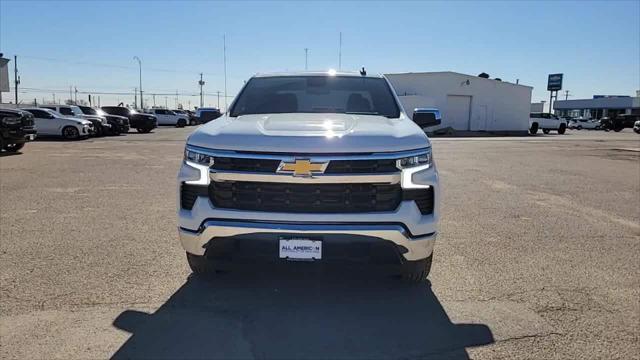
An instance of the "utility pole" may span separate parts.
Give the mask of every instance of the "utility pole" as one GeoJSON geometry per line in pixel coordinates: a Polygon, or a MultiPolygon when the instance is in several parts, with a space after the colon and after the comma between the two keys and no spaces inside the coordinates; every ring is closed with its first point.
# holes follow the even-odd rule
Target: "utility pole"
{"type": "Polygon", "coordinates": [[[165,109],[169,108],[168,107],[168,98],[169,97],[165,96],[165,109]]]}
{"type": "Polygon", "coordinates": [[[217,105],[219,111],[220,109],[220,93],[222,92],[218,91],[217,92],[217,105]]]}
{"type": "Polygon", "coordinates": [[[308,69],[308,50],[310,49],[306,48],[304,49],[305,53],[305,71],[309,70],[308,69]]]}
{"type": "Polygon", "coordinates": [[[223,46],[224,66],[224,93],[225,109],[225,113],[227,110],[227,78],[226,59],[226,33],[223,37],[223,46]]]}
{"type": "Polygon", "coordinates": [[[569,95],[570,97],[569,93],[569,90],[565,90],[565,100],[568,100],[569,95]]]}
{"type": "Polygon", "coordinates": [[[15,97],[15,103],[17,106],[18,102],[18,87],[20,83],[20,79],[18,75],[17,62],[17,55],[14,55],[14,71],[15,97]]]}
{"type": "Polygon", "coordinates": [[[340,32],[339,37],[339,63],[338,70],[341,70],[341,65],[342,47],[342,32],[340,32]]]}
{"type": "Polygon", "coordinates": [[[56,104],[55,93],[51,94],[53,95],[53,104],[56,104]]]}
{"type": "Polygon", "coordinates": [[[70,90],[69,94],[70,96],[69,101],[72,102],[73,100],[73,98],[72,94],[73,86],[70,86],[70,90]]]}
{"type": "Polygon", "coordinates": [[[74,87],[75,92],[74,103],[75,105],[79,104],[77,102],[77,96],[78,92],[77,87],[74,87]]]}
{"type": "Polygon", "coordinates": [[[156,105],[155,94],[152,94],[153,100],[153,105],[155,108],[156,105]]]}
{"type": "Polygon", "coordinates": [[[176,90],[175,105],[175,109],[178,109],[178,90],[176,90]]]}
{"type": "Polygon", "coordinates": [[[134,88],[134,108],[137,108],[137,88],[134,88]]]}
{"type": "Polygon", "coordinates": [[[200,73],[200,79],[198,83],[200,87],[200,107],[203,107],[203,86],[205,83],[203,80],[203,73],[200,73]]]}
{"type": "Polygon", "coordinates": [[[140,109],[144,109],[143,100],[142,80],[141,61],[139,57],[135,56],[134,55],[134,59],[137,60],[137,61],[139,65],[139,79],[140,99],[140,109]]]}

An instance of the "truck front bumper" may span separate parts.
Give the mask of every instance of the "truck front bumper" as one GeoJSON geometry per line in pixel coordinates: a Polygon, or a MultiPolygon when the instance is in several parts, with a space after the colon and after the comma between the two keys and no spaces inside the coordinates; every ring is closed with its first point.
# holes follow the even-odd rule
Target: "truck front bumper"
{"type": "Polygon", "coordinates": [[[436,233],[414,236],[401,224],[393,224],[385,225],[361,223],[357,224],[330,224],[308,223],[273,223],[244,221],[206,220],[198,230],[194,231],[179,227],[179,235],[182,246],[187,252],[197,255],[204,255],[209,245],[218,239],[236,237],[263,237],[271,234],[272,240],[282,236],[321,238],[323,242],[340,242],[346,237],[363,242],[380,242],[387,241],[396,245],[398,254],[402,255],[405,260],[410,261],[420,260],[428,257],[432,254],[436,238],[436,233]]]}

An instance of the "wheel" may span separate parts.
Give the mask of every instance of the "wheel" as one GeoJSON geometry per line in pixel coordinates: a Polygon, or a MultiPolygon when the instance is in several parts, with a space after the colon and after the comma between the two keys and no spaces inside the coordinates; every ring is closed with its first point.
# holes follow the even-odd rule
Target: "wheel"
{"type": "Polygon", "coordinates": [[[640,128],[634,128],[634,132],[638,134],[640,134],[640,128]]]}
{"type": "Polygon", "coordinates": [[[187,252],[186,255],[189,266],[194,274],[199,275],[205,275],[215,273],[215,269],[211,260],[209,260],[204,256],[195,255],[187,252]]]}
{"type": "Polygon", "coordinates": [[[575,128],[578,130],[582,130],[583,127],[580,125],[575,128]]]}
{"type": "Polygon", "coordinates": [[[531,135],[535,135],[537,132],[539,128],[538,123],[533,123],[530,128],[529,131],[529,132],[531,135]]]}
{"type": "Polygon", "coordinates": [[[185,127],[186,125],[186,121],[184,119],[180,119],[180,121],[179,119],[176,126],[180,128],[185,127]]]}
{"type": "Polygon", "coordinates": [[[95,127],[95,134],[92,136],[96,137],[100,137],[104,135],[104,128],[100,125],[95,127]]]}
{"type": "Polygon", "coordinates": [[[62,136],[66,139],[76,139],[80,137],[80,135],[79,131],[76,127],[72,126],[67,126],[62,129],[62,136]]]}
{"type": "Polygon", "coordinates": [[[150,128],[137,128],[137,131],[140,133],[147,133],[151,132],[152,129],[150,128]]]}
{"type": "Polygon", "coordinates": [[[543,133],[545,134],[549,134],[550,132],[551,131],[547,129],[543,129],[543,133]]]}
{"type": "Polygon", "coordinates": [[[566,131],[566,125],[564,124],[560,124],[560,126],[558,130],[557,129],[558,134],[564,134],[566,131]]]}
{"type": "Polygon", "coordinates": [[[195,120],[191,119],[189,121],[189,125],[192,126],[196,125],[196,124],[195,120]]]}
{"type": "Polygon", "coordinates": [[[19,143],[21,144],[8,144],[3,147],[7,152],[16,152],[23,148],[24,147],[24,143],[19,143]]]}
{"type": "Polygon", "coordinates": [[[413,283],[418,283],[422,282],[426,280],[430,272],[432,264],[433,254],[427,258],[422,260],[414,261],[408,261],[403,265],[402,274],[402,278],[406,281],[413,283]]]}
{"type": "Polygon", "coordinates": [[[623,130],[623,128],[621,127],[617,127],[619,128],[614,128],[615,133],[616,132],[619,132],[623,130]]]}

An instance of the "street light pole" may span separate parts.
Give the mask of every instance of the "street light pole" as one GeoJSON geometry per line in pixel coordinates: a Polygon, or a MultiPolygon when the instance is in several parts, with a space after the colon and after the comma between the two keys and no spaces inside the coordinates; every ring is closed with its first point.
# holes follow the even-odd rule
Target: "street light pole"
{"type": "Polygon", "coordinates": [[[305,53],[305,71],[309,70],[308,69],[308,50],[310,49],[306,48],[304,49],[305,53]]]}
{"type": "Polygon", "coordinates": [[[140,98],[140,108],[144,110],[143,99],[142,80],[141,60],[140,59],[139,57],[135,56],[134,55],[134,59],[137,60],[137,61],[139,65],[139,78],[140,98]]]}

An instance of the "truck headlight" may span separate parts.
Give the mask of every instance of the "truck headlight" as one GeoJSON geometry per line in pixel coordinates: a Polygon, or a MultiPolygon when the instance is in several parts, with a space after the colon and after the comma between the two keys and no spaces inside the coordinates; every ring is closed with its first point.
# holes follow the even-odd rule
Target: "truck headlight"
{"type": "Polygon", "coordinates": [[[432,163],[432,153],[431,148],[427,148],[424,153],[413,156],[403,158],[396,160],[396,166],[400,169],[412,168],[413,167],[427,165],[430,167],[432,163]]]}
{"type": "Polygon", "coordinates": [[[184,161],[195,163],[199,165],[208,166],[206,167],[213,165],[213,157],[210,156],[205,154],[201,153],[185,148],[184,155],[184,161]]]}

